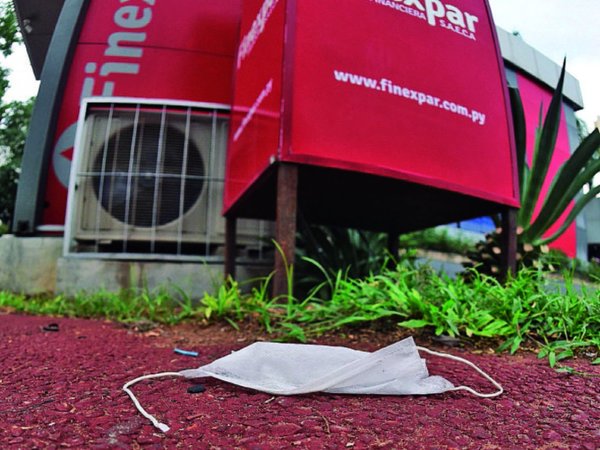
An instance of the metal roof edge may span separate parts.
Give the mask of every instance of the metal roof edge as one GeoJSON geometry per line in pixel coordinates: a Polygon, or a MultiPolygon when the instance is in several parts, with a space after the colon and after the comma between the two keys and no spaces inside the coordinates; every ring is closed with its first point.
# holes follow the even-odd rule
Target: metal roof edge
{"type": "MultiPolygon", "coordinates": [[[[502,56],[505,62],[513,66],[525,74],[536,79],[552,89],[556,87],[560,74],[561,66],[557,64],[528,44],[519,36],[508,32],[500,27],[496,27],[502,56]]],[[[563,94],[566,100],[577,110],[583,108],[583,98],[578,80],[572,75],[567,72],[564,83],[563,94]]]]}

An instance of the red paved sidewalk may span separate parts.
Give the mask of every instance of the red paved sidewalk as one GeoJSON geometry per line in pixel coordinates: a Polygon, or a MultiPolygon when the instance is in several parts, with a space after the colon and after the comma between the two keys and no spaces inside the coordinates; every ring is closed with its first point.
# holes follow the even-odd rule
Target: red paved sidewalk
{"type": "MultiPolygon", "coordinates": [[[[458,350],[451,351],[473,361],[503,384],[506,393],[495,399],[481,399],[462,392],[424,397],[409,396],[401,397],[351,396],[322,394],[275,398],[214,380],[205,380],[206,393],[189,395],[186,390],[193,382],[179,378],[145,381],[132,388],[146,409],[171,427],[170,433],[162,434],[136,411],[130,399],[121,389],[123,383],[143,374],[195,367],[225,355],[236,347],[229,345],[202,345],[192,347],[201,353],[197,358],[174,355],[174,343],[164,336],[150,337],[132,333],[115,323],[74,319],[58,319],[0,314],[0,448],[17,449],[68,447],[77,448],[241,448],[258,449],[301,448],[406,448],[410,449],[483,448],[489,449],[560,448],[596,450],[600,447],[600,367],[584,362],[572,362],[576,367],[596,376],[584,377],[559,374],[529,353],[515,356],[474,355],[458,350]],[[41,327],[52,322],[59,323],[59,332],[44,332],[41,327]]],[[[428,362],[431,373],[444,375],[457,384],[467,384],[489,392],[494,389],[464,365],[432,357],[428,362]]],[[[375,350],[366,342],[363,349],[375,350]]]]}

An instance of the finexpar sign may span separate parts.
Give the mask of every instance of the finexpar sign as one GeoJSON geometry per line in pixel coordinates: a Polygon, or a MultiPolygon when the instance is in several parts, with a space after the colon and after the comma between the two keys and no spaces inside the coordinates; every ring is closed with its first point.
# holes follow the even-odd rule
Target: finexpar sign
{"type": "Polygon", "coordinates": [[[447,111],[470,119],[475,123],[481,125],[485,125],[486,116],[484,113],[470,109],[462,105],[457,104],[451,101],[445,100],[430,94],[412,89],[405,86],[400,86],[385,78],[379,80],[370,78],[364,76],[338,70],[334,70],[334,76],[337,81],[383,92],[401,97],[415,102],[420,105],[424,105],[441,108],[447,111]]]}
{"type": "Polygon", "coordinates": [[[254,45],[264,30],[267,22],[274,10],[279,0],[265,0],[260,9],[256,17],[253,21],[249,30],[242,38],[239,47],[237,57],[237,69],[239,69],[243,61],[253,49],[254,45]]]}
{"type": "Polygon", "coordinates": [[[237,29],[241,11],[241,0],[230,0],[219,2],[204,0],[177,0],[177,8],[170,2],[162,0],[91,0],[79,38],[73,49],[74,54],[63,95],[63,101],[57,120],[55,144],[46,186],[46,203],[42,223],[46,225],[64,224],[68,185],[76,126],[81,100],[91,96],[151,97],[178,100],[201,101],[227,104],[231,102],[231,73],[234,66],[234,54],[238,44],[237,29]]]}
{"type": "Polygon", "coordinates": [[[225,205],[226,211],[242,198],[251,198],[254,184],[272,163],[278,161],[371,174],[450,191],[504,205],[517,206],[518,199],[504,76],[488,5],[485,0],[454,0],[451,4],[440,0],[275,0],[246,0],[243,17],[236,79],[225,205]]]}
{"type": "Polygon", "coordinates": [[[479,17],[468,12],[464,11],[453,5],[444,3],[439,0],[369,0],[379,5],[388,7],[426,21],[430,26],[439,26],[474,40],[476,39],[476,25],[479,21],[479,17]]]}
{"type": "Polygon", "coordinates": [[[255,179],[268,168],[272,160],[276,159],[280,145],[282,86],[282,74],[284,46],[284,34],[287,0],[244,0],[240,33],[240,42],[237,54],[234,101],[230,129],[230,137],[227,158],[225,190],[225,208],[229,207],[237,199],[241,196],[255,179]]]}

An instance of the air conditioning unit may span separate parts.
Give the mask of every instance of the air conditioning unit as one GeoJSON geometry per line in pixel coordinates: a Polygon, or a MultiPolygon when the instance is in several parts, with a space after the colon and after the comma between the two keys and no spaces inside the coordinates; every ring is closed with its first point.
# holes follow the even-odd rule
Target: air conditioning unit
{"type": "MultiPolygon", "coordinates": [[[[179,103],[137,102],[103,98],[84,102],[75,150],[74,169],[70,186],[68,214],[70,250],[76,252],[93,252],[157,254],[209,254],[224,243],[224,220],[221,215],[229,115],[225,108],[195,106],[179,103]]],[[[240,228],[240,242],[249,245],[256,244],[267,231],[267,227],[257,221],[245,221],[240,228]]]]}

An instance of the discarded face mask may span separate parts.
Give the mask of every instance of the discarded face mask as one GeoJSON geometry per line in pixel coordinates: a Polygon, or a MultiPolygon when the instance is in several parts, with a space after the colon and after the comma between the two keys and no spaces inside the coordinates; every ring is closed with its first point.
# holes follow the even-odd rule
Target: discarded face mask
{"type": "Polygon", "coordinates": [[[345,394],[398,395],[417,395],[436,394],[450,391],[465,390],[480,397],[496,397],[504,391],[501,385],[472,363],[462,358],[432,351],[415,345],[414,338],[410,337],[371,353],[340,347],[317,345],[258,342],[201,367],[177,372],[167,372],[142,376],[124,384],[123,389],[132,399],[138,410],[163,432],[170,430],[167,425],[160,423],[143,409],[129,387],[141,380],[167,376],[180,376],[188,378],[212,377],[240,386],[276,395],[294,395],[321,392],[345,394]],[[420,358],[419,351],[465,363],[476,370],[496,387],[497,391],[488,394],[480,393],[467,386],[455,386],[443,377],[429,375],[425,360],[420,358]]]}

